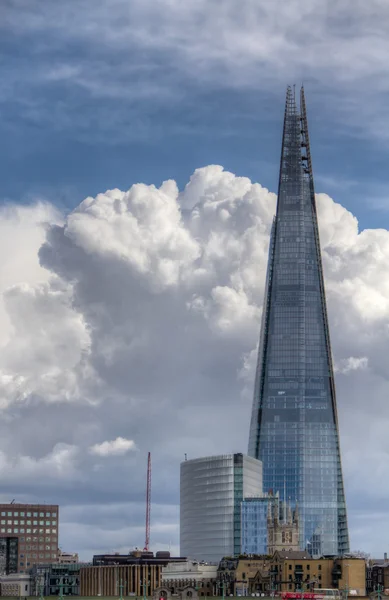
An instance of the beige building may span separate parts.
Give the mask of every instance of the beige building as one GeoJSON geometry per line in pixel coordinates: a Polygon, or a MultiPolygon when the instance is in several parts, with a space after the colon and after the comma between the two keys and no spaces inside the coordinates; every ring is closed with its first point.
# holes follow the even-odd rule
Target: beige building
{"type": "Polygon", "coordinates": [[[313,559],[303,552],[291,551],[289,552],[276,552],[271,561],[270,576],[270,589],[281,591],[309,590],[330,588],[342,590],[348,590],[349,595],[366,596],[366,564],[364,558],[331,558],[313,559]]]}
{"type": "Polygon", "coordinates": [[[31,580],[28,574],[13,573],[15,574],[12,574],[0,577],[0,596],[12,597],[16,597],[21,598],[30,596],[31,592],[31,580]]]}
{"type": "Polygon", "coordinates": [[[217,579],[218,565],[214,565],[195,561],[180,562],[182,563],[174,562],[168,563],[162,570],[162,582],[161,587],[165,586],[172,594],[176,594],[189,587],[192,587],[197,590],[199,596],[215,596],[217,579]]]}
{"type": "Polygon", "coordinates": [[[59,564],[69,565],[72,564],[78,564],[79,562],[79,558],[78,553],[68,553],[64,552],[60,549],[58,549],[58,559],[57,559],[59,564]]]}
{"type": "Polygon", "coordinates": [[[7,556],[8,548],[12,550],[14,544],[17,548],[17,552],[16,571],[22,573],[29,570],[34,564],[57,562],[58,542],[59,510],[58,505],[12,504],[0,504],[0,574],[7,574],[9,560],[7,556]]]}
{"type": "Polygon", "coordinates": [[[89,566],[80,568],[80,596],[120,596],[122,591],[123,596],[133,595],[138,596],[153,596],[154,590],[161,586],[162,565],[136,565],[89,566]],[[123,586],[121,591],[120,586],[123,586]]]}

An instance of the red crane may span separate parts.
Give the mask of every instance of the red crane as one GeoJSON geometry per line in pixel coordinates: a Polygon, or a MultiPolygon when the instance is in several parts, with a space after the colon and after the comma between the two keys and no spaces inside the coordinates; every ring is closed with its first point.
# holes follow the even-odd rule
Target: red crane
{"type": "Polygon", "coordinates": [[[145,542],[145,546],[144,550],[147,551],[149,550],[150,538],[150,524],[151,502],[151,454],[152,453],[148,452],[147,473],[146,501],[146,521],[145,542]]]}

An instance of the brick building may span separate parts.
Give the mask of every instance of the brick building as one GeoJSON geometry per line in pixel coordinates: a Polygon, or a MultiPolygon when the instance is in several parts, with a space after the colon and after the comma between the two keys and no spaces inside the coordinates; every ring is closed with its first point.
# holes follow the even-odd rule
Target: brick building
{"type": "Polygon", "coordinates": [[[0,576],[15,572],[26,573],[33,565],[57,561],[58,553],[58,535],[59,509],[58,505],[12,504],[0,504],[0,576]],[[12,556],[9,554],[12,545],[12,556]],[[17,559],[13,560],[13,555],[16,555],[17,559]]]}

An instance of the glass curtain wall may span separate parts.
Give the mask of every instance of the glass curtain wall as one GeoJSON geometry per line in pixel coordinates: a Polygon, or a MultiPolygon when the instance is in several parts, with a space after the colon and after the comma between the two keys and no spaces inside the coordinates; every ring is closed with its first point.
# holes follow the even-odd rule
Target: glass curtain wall
{"type": "Polygon", "coordinates": [[[268,272],[249,441],[249,455],[259,458],[263,464],[263,482],[265,490],[285,491],[287,499],[299,502],[300,522],[300,547],[315,556],[343,554],[349,550],[348,534],[339,442],[334,380],[327,317],[309,144],[304,94],[301,90],[301,110],[298,111],[293,91],[289,87],[287,91],[277,210],[270,243],[268,272]]]}

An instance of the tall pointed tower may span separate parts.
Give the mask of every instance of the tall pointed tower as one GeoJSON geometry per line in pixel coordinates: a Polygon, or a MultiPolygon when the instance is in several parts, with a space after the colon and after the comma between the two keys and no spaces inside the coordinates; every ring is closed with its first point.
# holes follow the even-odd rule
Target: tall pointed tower
{"type": "Polygon", "coordinates": [[[301,88],[300,107],[298,111],[294,91],[289,87],[287,91],[280,170],[277,210],[271,233],[267,279],[255,384],[249,443],[249,455],[263,460],[263,489],[282,490],[286,485],[286,496],[299,503],[300,548],[314,555],[340,555],[349,551],[348,531],[340,452],[334,379],[318,229],[304,92],[301,88]]]}

